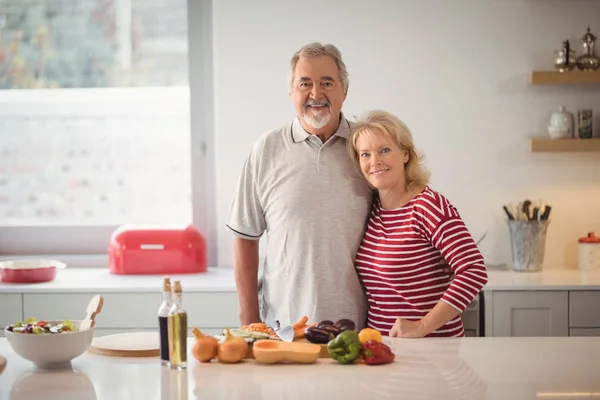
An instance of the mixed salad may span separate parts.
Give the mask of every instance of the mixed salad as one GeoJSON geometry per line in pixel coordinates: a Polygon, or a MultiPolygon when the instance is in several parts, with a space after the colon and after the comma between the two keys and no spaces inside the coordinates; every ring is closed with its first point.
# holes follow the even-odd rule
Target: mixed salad
{"type": "Polygon", "coordinates": [[[24,322],[20,321],[7,327],[7,330],[15,333],[36,334],[56,334],[66,332],[75,332],[77,329],[72,321],[68,320],[53,324],[45,321],[38,321],[33,317],[28,319],[24,322]]]}
{"type": "MultiPolygon", "coordinates": [[[[242,329],[229,329],[231,336],[237,336],[241,337],[245,339],[247,343],[253,343],[258,340],[265,339],[280,339],[276,336],[272,336],[267,333],[251,331],[246,330],[242,329]]],[[[224,341],[226,336],[224,330],[223,333],[215,335],[213,336],[220,342],[224,341]]]]}

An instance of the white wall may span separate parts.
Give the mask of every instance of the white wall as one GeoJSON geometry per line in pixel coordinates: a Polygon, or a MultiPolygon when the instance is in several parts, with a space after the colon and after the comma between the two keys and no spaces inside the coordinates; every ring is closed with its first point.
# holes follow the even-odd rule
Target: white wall
{"type": "Polygon", "coordinates": [[[577,262],[577,238],[592,230],[600,233],[600,153],[532,154],[528,152],[528,137],[544,131],[551,112],[561,104],[573,111],[583,107],[592,108],[595,114],[596,136],[600,136],[600,87],[540,87],[527,85],[527,72],[536,69],[551,69],[554,52],[560,48],[563,40],[570,39],[577,52],[581,51],[581,39],[588,24],[600,38],[600,1],[436,0],[365,1],[355,3],[339,0],[326,2],[307,0],[302,2],[214,0],[215,98],[217,221],[220,265],[230,266],[232,237],[225,227],[225,220],[242,163],[255,140],[265,131],[290,121],[295,115],[288,95],[287,78],[289,57],[302,45],[314,41],[335,43],[342,52],[350,74],[350,91],[343,110],[350,117],[372,108],[382,108],[397,114],[411,127],[418,147],[426,154],[433,178],[432,187],[445,195],[456,205],[475,236],[491,231],[482,247],[488,263],[510,262],[509,240],[501,204],[540,197],[553,206],[553,216],[547,240],[546,266],[574,266],[577,262]]]}

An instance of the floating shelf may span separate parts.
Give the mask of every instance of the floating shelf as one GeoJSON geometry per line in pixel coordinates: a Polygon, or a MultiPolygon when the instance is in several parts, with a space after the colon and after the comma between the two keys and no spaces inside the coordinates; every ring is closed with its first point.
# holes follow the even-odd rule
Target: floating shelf
{"type": "Polygon", "coordinates": [[[584,139],[561,139],[539,138],[532,138],[530,141],[530,148],[531,152],[591,152],[595,151],[600,152],[600,138],[584,139]]]}
{"type": "Polygon", "coordinates": [[[565,72],[553,71],[532,71],[529,78],[531,84],[545,85],[562,84],[581,84],[600,83],[600,70],[592,71],[587,71],[574,70],[565,72]]]}

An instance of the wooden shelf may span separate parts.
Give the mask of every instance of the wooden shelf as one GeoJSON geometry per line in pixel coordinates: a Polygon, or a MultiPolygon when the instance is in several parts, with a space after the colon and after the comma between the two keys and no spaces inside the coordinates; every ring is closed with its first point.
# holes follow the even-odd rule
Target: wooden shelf
{"type": "Polygon", "coordinates": [[[600,138],[584,139],[561,139],[539,138],[532,138],[530,141],[530,148],[531,152],[591,152],[595,151],[600,152],[600,138]]]}
{"type": "Polygon", "coordinates": [[[571,84],[591,84],[596,83],[600,84],[600,69],[595,71],[586,71],[574,70],[565,72],[553,71],[532,71],[529,78],[531,84],[546,85],[571,84]]]}

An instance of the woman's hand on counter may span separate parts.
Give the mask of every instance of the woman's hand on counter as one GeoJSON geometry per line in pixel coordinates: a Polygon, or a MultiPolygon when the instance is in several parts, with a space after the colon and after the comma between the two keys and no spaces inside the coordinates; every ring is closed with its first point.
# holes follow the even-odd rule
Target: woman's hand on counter
{"type": "Polygon", "coordinates": [[[420,320],[416,321],[398,318],[390,331],[389,337],[412,338],[421,338],[426,336],[438,329],[461,313],[452,306],[443,301],[439,301],[431,311],[420,320]]]}
{"type": "Polygon", "coordinates": [[[390,337],[411,338],[420,338],[426,335],[424,333],[424,328],[422,324],[422,320],[417,321],[413,321],[401,318],[398,318],[391,329],[389,335],[390,337]]]}

